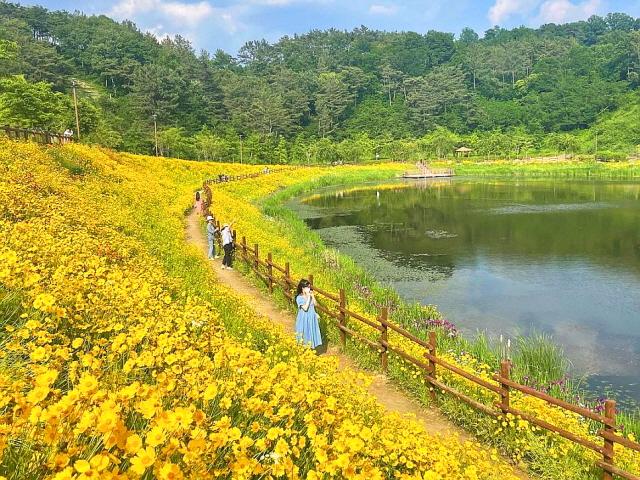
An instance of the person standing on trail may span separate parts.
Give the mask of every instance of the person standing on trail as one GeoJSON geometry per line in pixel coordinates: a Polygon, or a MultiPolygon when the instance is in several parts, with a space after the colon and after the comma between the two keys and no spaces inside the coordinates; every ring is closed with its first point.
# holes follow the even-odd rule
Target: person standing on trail
{"type": "Polygon", "coordinates": [[[295,330],[298,341],[313,348],[323,345],[319,325],[319,317],[315,310],[316,301],[312,287],[309,281],[305,279],[301,279],[298,285],[296,295],[296,303],[298,307],[298,311],[296,319],[295,330]]]}
{"type": "Polygon", "coordinates": [[[215,236],[218,231],[218,229],[215,224],[213,216],[210,215],[206,217],[207,223],[207,229],[208,251],[208,258],[211,260],[219,258],[215,251],[215,236]]]}
{"type": "Polygon", "coordinates": [[[232,261],[233,241],[233,237],[230,224],[225,223],[223,226],[221,231],[222,245],[224,251],[223,264],[222,268],[225,269],[232,270],[232,261]]]}
{"type": "Polygon", "coordinates": [[[72,138],[74,133],[72,129],[67,128],[63,133],[63,143],[67,143],[71,142],[72,138]]]}

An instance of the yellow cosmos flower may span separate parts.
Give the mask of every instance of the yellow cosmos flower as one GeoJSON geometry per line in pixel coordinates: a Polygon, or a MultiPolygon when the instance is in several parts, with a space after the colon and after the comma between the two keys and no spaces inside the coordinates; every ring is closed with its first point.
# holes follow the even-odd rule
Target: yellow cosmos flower
{"type": "Polygon", "coordinates": [[[81,377],[79,383],[77,387],[82,395],[87,395],[93,393],[98,387],[98,382],[96,378],[92,375],[88,373],[84,373],[81,377]]]}
{"type": "Polygon", "coordinates": [[[90,459],[89,463],[92,469],[97,470],[95,471],[100,472],[108,468],[110,461],[108,455],[100,454],[95,456],[90,459]]]}
{"type": "Polygon", "coordinates": [[[166,439],[165,433],[162,428],[156,426],[151,429],[145,438],[146,444],[152,447],[155,447],[163,443],[166,439]]]}
{"type": "Polygon", "coordinates": [[[75,470],[80,473],[84,473],[90,470],[91,468],[89,462],[83,459],[79,460],[77,460],[73,465],[75,470]]]}
{"type": "Polygon", "coordinates": [[[183,474],[179,466],[169,462],[165,462],[158,471],[158,478],[161,480],[180,480],[183,478],[183,474]]]}
{"type": "Polygon", "coordinates": [[[127,437],[125,449],[127,453],[131,454],[135,453],[141,449],[143,444],[142,440],[138,434],[132,434],[127,437]]]}
{"type": "Polygon", "coordinates": [[[150,447],[143,448],[145,449],[140,449],[136,454],[136,456],[131,459],[131,471],[140,475],[144,474],[145,470],[153,465],[155,461],[156,457],[154,448],[150,447]]]}
{"type": "Polygon", "coordinates": [[[50,389],[46,386],[38,386],[31,390],[27,396],[27,401],[32,404],[35,405],[39,403],[47,397],[50,391],[50,389]]]}

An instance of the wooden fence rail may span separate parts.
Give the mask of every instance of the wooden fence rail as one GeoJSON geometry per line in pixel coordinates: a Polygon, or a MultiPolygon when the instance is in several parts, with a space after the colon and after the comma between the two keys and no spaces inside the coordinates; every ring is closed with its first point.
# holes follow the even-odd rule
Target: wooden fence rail
{"type": "Polygon", "coordinates": [[[62,134],[39,130],[28,129],[17,127],[6,126],[0,126],[0,131],[3,131],[8,138],[19,140],[27,140],[47,144],[64,144],[73,142],[73,138],[62,134]]]}
{"type": "MultiPolygon", "coordinates": [[[[511,364],[509,360],[501,361],[500,372],[492,375],[497,384],[491,383],[449,363],[437,355],[436,335],[434,331],[428,332],[428,340],[423,340],[390,321],[388,309],[383,306],[375,318],[368,318],[347,308],[348,300],[344,289],[334,292],[327,291],[314,283],[313,275],[307,276],[318,297],[317,309],[332,319],[339,332],[341,345],[345,347],[349,337],[366,345],[379,354],[380,368],[386,374],[390,354],[395,354],[403,361],[411,364],[422,370],[430,389],[431,399],[436,399],[437,391],[446,392],[485,414],[495,417],[509,413],[543,429],[553,432],[572,442],[601,454],[603,459],[596,462],[602,470],[602,480],[612,480],[614,474],[627,480],[640,480],[638,476],[614,466],[614,445],[617,444],[640,453],[640,443],[615,434],[620,429],[616,421],[616,402],[610,399],[606,400],[604,415],[559,399],[516,382],[510,378],[511,364]],[[596,433],[604,440],[601,445],[545,421],[511,406],[510,397],[512,389],[539,399],[551,405],[577,414],[584,418],[602,424],[603,428],[596,433]],[[436,370],[440,368],[469,381],[498,396],[494,405],[487,405],[438,380],[436,370]],[[422,360],[389,342],[389,331],[395,332],[424,350],[422,360]],[[349,327],[350,321],[356,321],[378,331],[376,341],[349,327]]],[[[260,258],[261,249],[258,244],[250,245],[243,235],[236,249],[239,257],[265,284],[272,294],[277,285],[287,298],[295,305],[295,295],[293,291],[297,283],[292,276],[289,261],[283,266],[274,263],[272,252],[268,252],[264,259],[260,258]]],[[[204,187],[207,199],[211,200],[210,183],[219,183],[215,181],[206,181],[204,187]]],[[[237,180],[256,177],[259,173],[233,177],[237,180]]],[[[233,235],[237,240],[237,233],[234,229],[233,235]]]]}

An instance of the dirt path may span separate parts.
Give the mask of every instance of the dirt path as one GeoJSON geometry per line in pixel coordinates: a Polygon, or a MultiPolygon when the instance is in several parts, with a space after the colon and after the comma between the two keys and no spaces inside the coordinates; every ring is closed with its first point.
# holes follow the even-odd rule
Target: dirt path
{"type": "MultiPolygon", "coordinates": [[[[423,405],[412,399],[392,385],[386,376],[366,371],[374,378],[368,390],[388,411],[412,415],[428,432],[446,435],[457,434],[461,440],[475,440],[469,434],[451,422],[445,417],[437,409],[423,405]]],[[[241,295],[250,298],[255,309],[275,323],[282,325],[287,332],[294,333],[294,316],[290,311],[281,309],[266,295],[250,283],[242,274],[235,270],[223,270],[220,259],[210,262],[219,280],[241,295]]],[[[194,210],[187,218],[187,224],[186,235],[187,241],[197,246],[204,255],[207,251],[207,243],[204,233],[200,227],[198,215],[194,210]]],[[[340,368],[361,371],[350,358],[340,352],[336,347],[328,348],[327,354],[334,356],[338,359],[340,368]]],[[[530,478],[524,473],[516,470],[516,475],[522,479],[530,478]]]]}

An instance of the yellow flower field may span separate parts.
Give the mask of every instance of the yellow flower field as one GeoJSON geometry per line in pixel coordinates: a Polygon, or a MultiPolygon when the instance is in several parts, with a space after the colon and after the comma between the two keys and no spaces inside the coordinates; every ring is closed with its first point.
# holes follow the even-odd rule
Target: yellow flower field
{"type": "MultiPolygon", "coordinates": [[[[259,167],[179,161],[120,154],[79,145],[49,148],[0,140],[0,479],[34,479],[327,478],[513,479],[510,467],[474,443],[430,435],[413,421],[384,413],[364,388],[368,377],[339,372],[331,358],[320,358],[254,312],[246,302],[216,282],[204,258],[184,242],[184,214],[203,179],[222,173],[237,174],[259,171],[259,167]]],[[[259,219],[257,210],[245,203],[237,214],[249,219],[259,219]]],[[[255,190],[265,192],[278,186],[271,185],[255,190]]],[[[308,176],[324,172],[306,170],[308,176]]],[[[281,181],[292,175],[278,174],[281,181]]]]}

